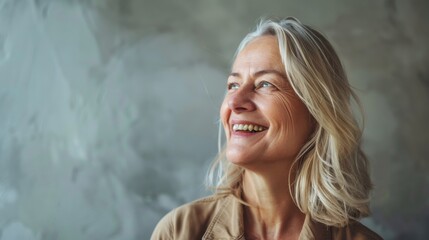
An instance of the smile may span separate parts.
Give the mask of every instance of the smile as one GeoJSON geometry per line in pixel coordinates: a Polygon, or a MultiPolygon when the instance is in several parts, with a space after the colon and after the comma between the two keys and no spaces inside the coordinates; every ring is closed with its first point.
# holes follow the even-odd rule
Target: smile
{"type": "Polygon", "coordinates": [[[260,132],[266,129],[265,128],[265,127],[257,125],[251,124],[233,124],[233,131],[239,131],[256,132],[260,132]]]}

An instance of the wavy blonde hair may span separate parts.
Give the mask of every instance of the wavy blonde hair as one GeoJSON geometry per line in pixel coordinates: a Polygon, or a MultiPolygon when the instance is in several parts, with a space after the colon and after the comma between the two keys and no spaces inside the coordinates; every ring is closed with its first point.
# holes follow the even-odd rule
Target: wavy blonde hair
{"type": "MultiPolygon", "coordinates": [[[[295,203],[303,213],[308,214],[314,220],[332,226],[343,226],[348,224],[351,219],[356,220],[369,214],[369,193],[372,188],[368,167],[368,162],[360,146],[362,131],[353,114],[353,103],[360,107],[359,101],[348,82],[344,69],[333,47],[321,33],[293,18],[288,18],[281,20],[261,20],[256,29],[245,37],[238,47],[236,55],[250,42],[257,37],[268,35],[277,36],[280,54],[290,83],[298,96],[306,106],[314,119],[316,127],[308,142],[304,145],[294,161],[296,172],[291,180],[292,173],[288,173],[290,191],[295,203]]],[[[224,150],[221,145],[219,136],[219,145],[220,151],[208,173],[208,185],[215,188],[217,195],[232,194],[240,200],[241,182],[244,169],[227,161],[224,150]]]]}

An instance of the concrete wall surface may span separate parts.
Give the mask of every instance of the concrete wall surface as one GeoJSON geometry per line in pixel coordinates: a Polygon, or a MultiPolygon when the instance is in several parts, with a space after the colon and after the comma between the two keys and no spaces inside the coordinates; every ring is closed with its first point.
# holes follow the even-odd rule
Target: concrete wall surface
{"type": "Polygon", "coordinates": [[[429,46],[429,1],[369,0],[354,1],[332,0],[292,0],[288,1],[224,0],[149,1],[139,0],[0,0],[0,240],[117,240],[148,239],[157,221],[172,208],[210,193],[204,189],[203,181],[208,165],[217,152],[218,112],[225,89],[225,83],[236,46],[262,16],[294,16],[320,30],[332,41],[343,61],[352,84],[361,98],[366,116],[364,147],[371,163],[371,172],[375,185],[372,203],[372,216],[362,222],[387,239],[427,239],[429,218],[429,128],[429,46]]]}

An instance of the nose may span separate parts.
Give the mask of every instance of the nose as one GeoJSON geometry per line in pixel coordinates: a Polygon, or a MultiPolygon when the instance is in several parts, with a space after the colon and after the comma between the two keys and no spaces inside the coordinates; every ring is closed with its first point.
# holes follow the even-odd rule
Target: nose
{"type": "Polygon", "coordinates": [[[228,104],[229,107],[233,112],[238,113],[247,112],[255,110],[256,108],[251,96],[252,92],[247,90],[243,88],[241,88],[229,95],[228,104]]]}

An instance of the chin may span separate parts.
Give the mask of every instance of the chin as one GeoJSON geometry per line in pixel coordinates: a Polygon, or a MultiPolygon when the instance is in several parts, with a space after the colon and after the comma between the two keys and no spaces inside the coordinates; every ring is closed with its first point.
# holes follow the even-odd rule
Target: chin
{"type": "Polygon", "coordinates": [[[245,154],[233,152],[228,152],[227,150],[226,155],[226,159],[231,163],[238,166],[245,168],[252,168],[251,166],[257,165],[258,161],[258,158],[253,155],[249,154],[245,154]]]}
{"type": "Polygon", "coordinates": [[[226,158],[229,162],[240,166],[247,163],[247,162],[252,161],[244,154],[237,154],[236,152],[232,152],[228,151],[226,153],[226,158]]]}

